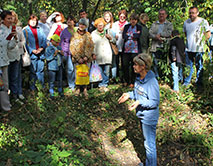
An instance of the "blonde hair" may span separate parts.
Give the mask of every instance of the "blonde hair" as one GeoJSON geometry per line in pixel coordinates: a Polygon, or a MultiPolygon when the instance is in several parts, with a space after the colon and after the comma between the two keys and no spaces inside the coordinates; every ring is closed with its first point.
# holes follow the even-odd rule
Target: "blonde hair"
{"type": "Polygon", "coordinates": [[[15,11],[10,11],[12,12],[12,16],[15,17],[15,21],[14,22],[16,26],[19,22],[20,25],[19,21],[18,16],[15,11]]]}
{"type": "Polygon", "coordinates": [[[149,20],[149,18],[148,14],[144,13],[141,13],[140,18],[140,20],[149,20]]]}
{"type": "Polygon", "coordinates": [[[145,66],[146,71],[149,71],[151,68],[152,63],[152,59],[150,55],[146,53],[142,53],[140,54],[135,57],[134,56],[133,62],[136,63],[141,66],[145,66]]]}
{"type": "Polygon", "coordinates": [[[105,18],[99,18],[95,20],[94,25],[97,29],[97,25],[102,22],[104,25],[105,26],[107,24],[104,19],[105,18]]]}
{"type": "MultiPolygon", "coordinates": [[[[106,13],[105,11],[103,16],[105,17],[106,14],[109,14],[110,16],[110,28],[112,28],[112,26],[113,22],[114,22],[112,13],[110,11],[106,11],[106,13]]],[[[105,20],[105,19],[104,18],[104,20],[105,20]]]]}

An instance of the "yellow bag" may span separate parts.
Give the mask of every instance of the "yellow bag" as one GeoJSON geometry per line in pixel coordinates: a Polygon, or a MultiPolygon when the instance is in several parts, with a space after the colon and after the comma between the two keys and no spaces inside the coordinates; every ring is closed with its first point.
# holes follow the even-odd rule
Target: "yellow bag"
{"type": "Polygon", "coordinates": [[[85,64],[80,64],[76,66],[76,82],[75,80],[76,85],[88,85],[89,83],[89,67],[85,64]]]}

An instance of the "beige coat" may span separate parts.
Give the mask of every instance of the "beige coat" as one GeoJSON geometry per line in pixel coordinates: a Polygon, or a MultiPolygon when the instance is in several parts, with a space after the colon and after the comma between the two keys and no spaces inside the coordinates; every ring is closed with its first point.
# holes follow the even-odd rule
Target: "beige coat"
{"type": "Polygon", "coordinates": [[[98,31],[96,30],[91,33],[92,39],[94,43],[94,53],[96,56],[97,63],[101,65],[107,64],[111,64],[112,62],[112,51],[109,41],[105,36],[103,37],[100,36],[98,31]]]}

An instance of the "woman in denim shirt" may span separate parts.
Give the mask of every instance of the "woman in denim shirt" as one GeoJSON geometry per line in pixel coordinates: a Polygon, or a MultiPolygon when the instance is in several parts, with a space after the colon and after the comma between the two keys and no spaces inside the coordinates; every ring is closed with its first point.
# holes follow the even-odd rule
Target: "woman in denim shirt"
{"type": "Polygon", "coordinates": [[[36,90],[36,86],[35,85],[37,79],[44,87],[44,62],[45,58],[44,51],[46,47],[46,39],[45,35],[42,30],[38,27],[37,28],[38,23],[38,19],[34,14],[30,16],[28,20],[28,26],[24,29],[23,30],[24,35],[26,39],[26,46],[27,50],[30,55],[31,59],[30,72],[30,89],[32,90],[36,90]]]}

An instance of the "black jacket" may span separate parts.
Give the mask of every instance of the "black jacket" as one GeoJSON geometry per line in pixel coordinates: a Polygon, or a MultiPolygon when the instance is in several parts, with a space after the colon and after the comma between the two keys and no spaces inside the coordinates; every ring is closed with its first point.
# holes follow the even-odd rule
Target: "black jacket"
{"type": "Polygon", "coordinates": [[[173,62],[184,63],[185,59],[185,45],[183,40],[179,37],[174,37],[170,42],[169,56],[170,62],[173,62]],[[174,59],[175,57],[176,61],[174,61],[174,59]]]}
{"type": "MultiPolygon", "coordinates": [[[[136,28],[137,32],[140,31],[140,33],[134,33],[133,35],[134,39],[132,40],[137,40],[138,44],[138,53],[141,53],[141,47],[140,38],[142,31],[142,27],[140,25],[136,24],[136,28]]],[[[132,24],[128,24],[124,26],[124,30],[122,34],[123,40],[124,38],[123,52],[124,52],[125,48],[124,50],[125,43],[129,40],[129,36],[126,34],[128,30],[131,25],[132,24]]]]}

